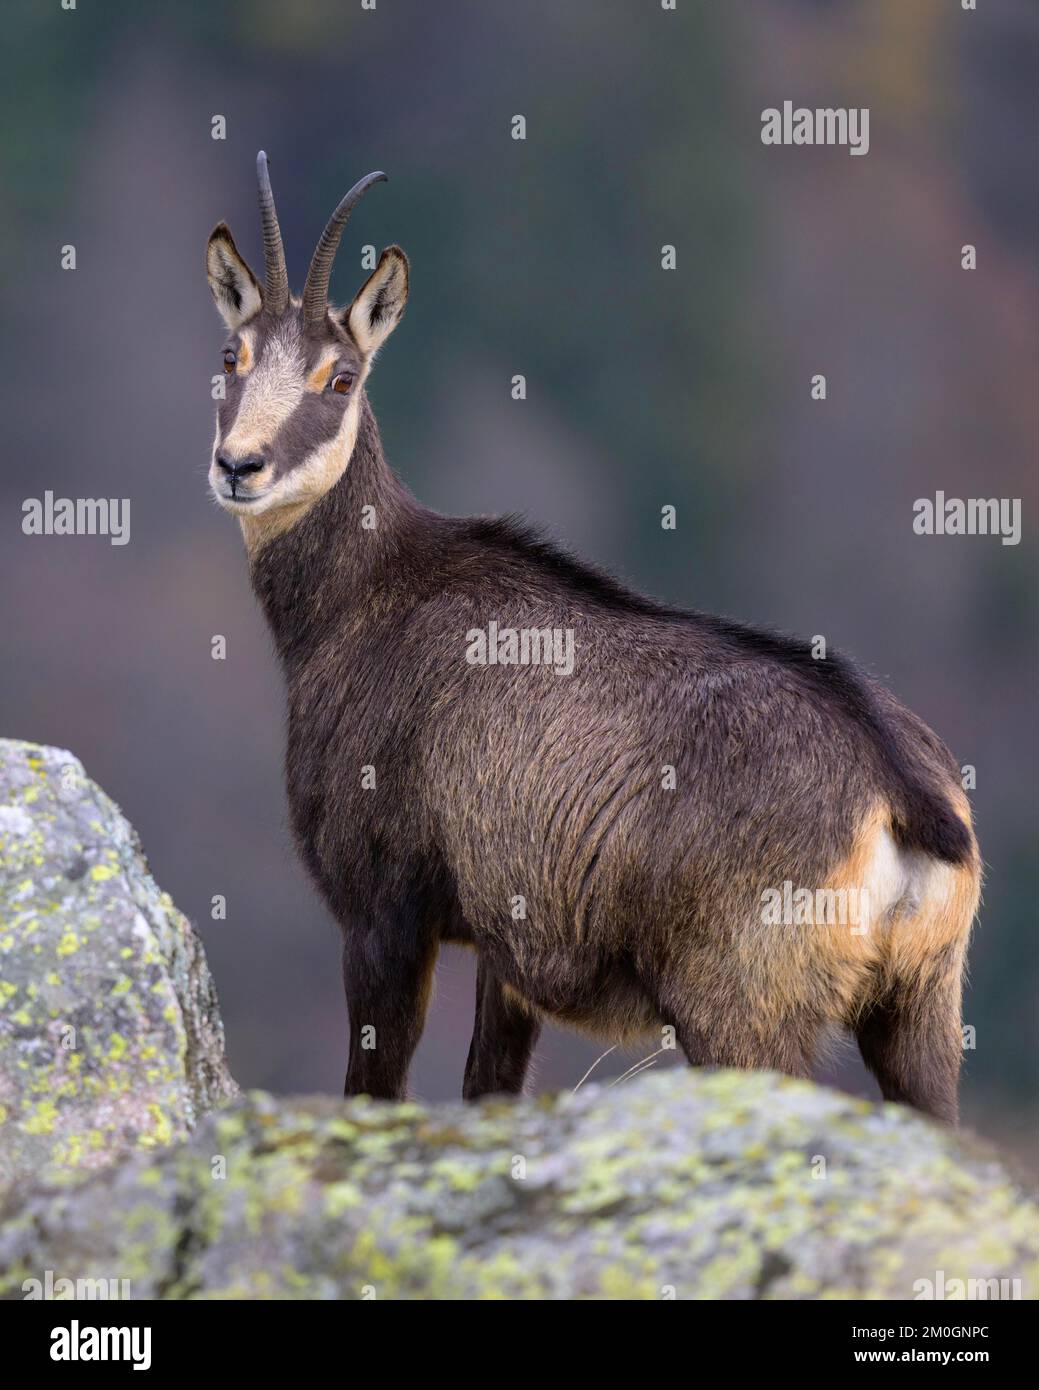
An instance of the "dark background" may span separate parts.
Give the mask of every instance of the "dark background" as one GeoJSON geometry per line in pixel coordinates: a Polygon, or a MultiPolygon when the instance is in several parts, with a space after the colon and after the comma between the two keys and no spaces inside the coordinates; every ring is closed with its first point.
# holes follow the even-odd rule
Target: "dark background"
{"type": "MultiPolygon", "coordinates": [[[[233,1071],[242,1083],[290,1091],[340,1090],[346,1047],[336,931],[295,863],[285,824],[280,680],[249,585],[239,531],[206,494],[221,329],[204,279],[203,248],[213,222],[225,216],[254,267],[261,263],[253,168],[256,149],[268,149],[295,289],[333,203],[368,168],[386,168],[393,181],[369,195],[346,236],[332,288],[347,300],[362,280],[361,245],[401,241],[412,260],[411,305],[369,383],[390,459],[424,503],[448,512],[522,511],[641,588],[675,601],[828,638],[878,673],[977,770],[976,821],[989,870],[965,1015],[978,1031],[964,1083],[966,1120],[1034,1159],[1039,1151],[1035,799],[1037,566],[1033,531],[1039,330],[1039,181],[1036,164],[1039,9],[1027,0],[985,0],[970,14],[952,0],[679,2],[672,14],[654,0],[490,0],[482,5],[411,0],[254,0],[250,3],[21,3],[5,6],[3,76],[4,458],[0,481],[0,587],[4,617],[0,733],[70,747],[138,827],[157,879],[201,927],[221,997],[233,1071]],[[760,111],[788,99],[802,105],[869,106],[871,150],[762,147],[760,111]],[[22,501],[54,494],[132,499],[132,542],[22,535],[22,501]],[[935,494],[1023,498],[1024,540],[913,535],[912,502],[935,494]],[[808,396],[813,372],[829,378],[825,404],[808,396]],[[960,269],[963,243],[978,245],[979,269],[960,269]],[[677,246],[678,271],[660,270],[662,244],[677,246]],[[528,400],[511,401],[512,374],[527,375],[528,400]],[[678,507],[678,531],[660,530],[663,504],[678,507]],[[227,921],[210,920],[212,895],[227,895],[227,921]],[[228,660],[210,659],[212,635],[227,636],[228,660]],[[77,270],[59,269],[63,244],[77,246],[77,270]],[[526,142],[509,138],[515,113],[529,122],[526,142]],[[210,139],[213,115],[227,117],[227,140],[210,139]]],[[[473,1008],[470,959],[449,949],[412,1081],[426,1099],[458,1095],[473,1008]]],[[[550,1029],[538,1051],[537,1087],[574,1086],[601,1047],[550,1029]]],[[[871,1096],[875,1087],[846,1049],[824,1074],[871,1096]]],[[[639,1057],[612,1054],[598,1072],[615,1077],[639,1057]]]]}

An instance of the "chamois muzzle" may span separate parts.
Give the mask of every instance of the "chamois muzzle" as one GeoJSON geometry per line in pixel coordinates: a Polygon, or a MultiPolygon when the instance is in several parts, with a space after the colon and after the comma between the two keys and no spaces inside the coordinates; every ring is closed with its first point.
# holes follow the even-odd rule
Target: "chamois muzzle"
{"type": "Polygon", "coordinates": [[[237,493],[238,483],[244,478],[259,472],[264,468],[266,460],[258,454],[238,459],[231,459],[223,453],[217,453],[215,462],[223,477],[230,487],[230,495],[233,499],[240,500],[237,493]]]}

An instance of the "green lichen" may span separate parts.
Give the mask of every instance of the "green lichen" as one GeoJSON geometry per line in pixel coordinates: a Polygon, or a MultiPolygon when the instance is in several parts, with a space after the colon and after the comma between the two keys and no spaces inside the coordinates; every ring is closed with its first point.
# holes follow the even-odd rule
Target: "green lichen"
{"type": "Polygon", "coordinates": [[[37,1187],[10,1210],[0,1238],[0,1294],[16,1289],[15,1273],[28,1262],[74,1274],[85,1248],[94,1267],[134,1268],[136,1297],[453,1299],[910,1298],[920,1277],[1021,1278],[1030,1297],[1039,1271],[1039,1210],[984,1149],[896,1107],[869,1107],[813,1085],[752,1074],[674,1072],[609,1090],[475,1107],[388,1106],[366,1101],[277,1101],[261,1092],[203,1122],[190,1140],[135,1158],[72,1188],[37,1187]],[[824,1154],[827,1177],[813,1176],[812,1156],[824,1154]]]}
{"type": "Polygon", "coordinates": [[[1039,1289],[1039,1209],[986,1149],[894,1105],[872,1106],[803,1082],[758,1073],[674,1071],[613,1088],[466,1107],[276,1099],[258,1092],[221,1109],[235,1091],[224,1066],[219,1016],[200,947],[188,923],[152,882],[129,825],[67,752],[0,743],[0,953],[0,1297],[21,1298],[23,1280],[46,1268],[73,1279],[117,1269],[137,1298],[616,1299],[910,1299],[919,1278],[1018,1279],[1027,1298],[1039,1289]]]}
{"type": "Polygon", "coordinates": [[[222,1028],[200,943],[188,923],[153,883],[131,826],[68,752],[0,739],[0,951],[4,956],[0,993],[0,1097],[6,1117],[0,1151],[0,1186],[20,1173],[102,1166],[134,1146],[154,1146],[185,1137],[206,1110],[236,1094],[223,1058],[222,1028]],[[86,1138],[100,1132],[101,1144],[86,1138]]]}

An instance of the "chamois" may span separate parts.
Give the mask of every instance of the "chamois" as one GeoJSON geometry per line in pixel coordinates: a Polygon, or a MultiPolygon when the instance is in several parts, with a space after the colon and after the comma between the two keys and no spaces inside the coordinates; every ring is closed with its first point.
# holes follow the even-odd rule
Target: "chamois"
{"type": "Polygon", "coordinates": [[[262,289],[221,222],[207,246],[208,283],[229,331],[209,482],[219,504],[240,519],[252,578],[286,676],[288,707],[287,785],[293,831],[304,863],[341,927],[350,1034],[346,1094],[403,1097],[441,942],[467,942],[478,956],[476,1019],[462,1093],[519,1092],[545,1015],[616,1041],[669,1025],[690,1063],[809,1073],[819,1040],[833,1026],[851,1029],[885,1096],[955,1123],[961,1048],[961,978],[980,886],[980,860],[955,762],[940,740],[881,686],[838,653],[815,660],[806,642],[640,596],[510,519],[448,518],[422,507],[388,467],[364,387],[373,360],[405,309],[410,268],[400,247],[390,246],[346,310],[327,304],[332,262],[352,208],[382,173],[366,176],[339,203],[316,246],[300,300],[291,295],[265,154],[257,162],[266,274],[262,289]],[[789,887],[860,904],[856,921],[774,921],[762,905],[789,887]],[[572,664],[555,660],[559,633],[571,643],[572,664]]]}

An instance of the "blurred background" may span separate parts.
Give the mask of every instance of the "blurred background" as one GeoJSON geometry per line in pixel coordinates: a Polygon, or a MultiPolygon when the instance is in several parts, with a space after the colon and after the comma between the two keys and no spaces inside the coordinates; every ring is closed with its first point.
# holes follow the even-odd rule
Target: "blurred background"
{"type": "MultiPolygon", "coordinates": [[[[978,1044],[966,1055],[965,1120],[1039,1167],[1039,932],[1036,921],[1036,441],[1039,436],[1039,181],[1036,164],[1039,10],[1031,0],[985,3],[973,14],[949,0],[748,0],[739,5],[647,0],[437,0],[293,0],[44,6],[19,0],[4,9],[2,169],[4,456],[0,474],[1,734],[70,747],[137,826],[157,880],[201,928],[221,997],[233,1072],[245,1086],[339,1093],[346,1051],[337,931],[293,858],[281,780],[283,720],[280,678],[249,582],[238,527],[209,500],[205,481],[222,332],[204,277],[203,250],[212,224],[225,217],[253,267],[262,265],[253,168],[257,148],[268,149],[295,289],[326,216],[350,183],[374,166],[392,175],[354,217],[332,287],[346,301],[362,281],[361,246],[399,241],[412,259],[411,304],[369,385],[391,462],[425,504],[449,512],[521,511],[643,590],[676,602],[829,639],[873,669],[978,772],[974,802],[988,877],[965,1012],[978,1044]],[[761,111],[784,103],[871,108],[870,153],[761,145],[761,111]],[[131,542],[22,535],[22,502],[50,489],[58,496],[131,498],[131,542]],[[950,496],[1022,498],[1024,538],[914,536],[912,502],[942,489],[950,496]],[[815,372],[828,379],[826,403],[809,399],[815,372]],[[527,376],[528,400],[510,399],[513,374],[527,376]],[[978,269],[961,269],[962,244],[977,245],[978,269]],[[677,507],[677,531],[660,529],[662,505],[677,507]],[[661,270],[662,245],[677,247],[677,270],[661,270]],[[63,245],[76,245],[76,271],[59,268],[63,245]],[[213,635],[227,637],[227,660],[210,659],[213,635]],[[526,116],[527,140],[510,138],[513,115],[526,116]],[[227,897],[227,920],[210,918],[215,894],[227,897]]],[[[472,961],[449,948],[411,1084],[427,1100],[459,1095],[473,1008],[472,961]]],[[[550,1028],[538,1051],[535,1086],[573,1087],[603,1048],[550,1028]]],[[[846,1046],[820,1075],[872,1097],[875,1085],[846,1046]]],[[[642,1054],[606,1056],[595,1076],[616,1078],[642,1054]]]]}

